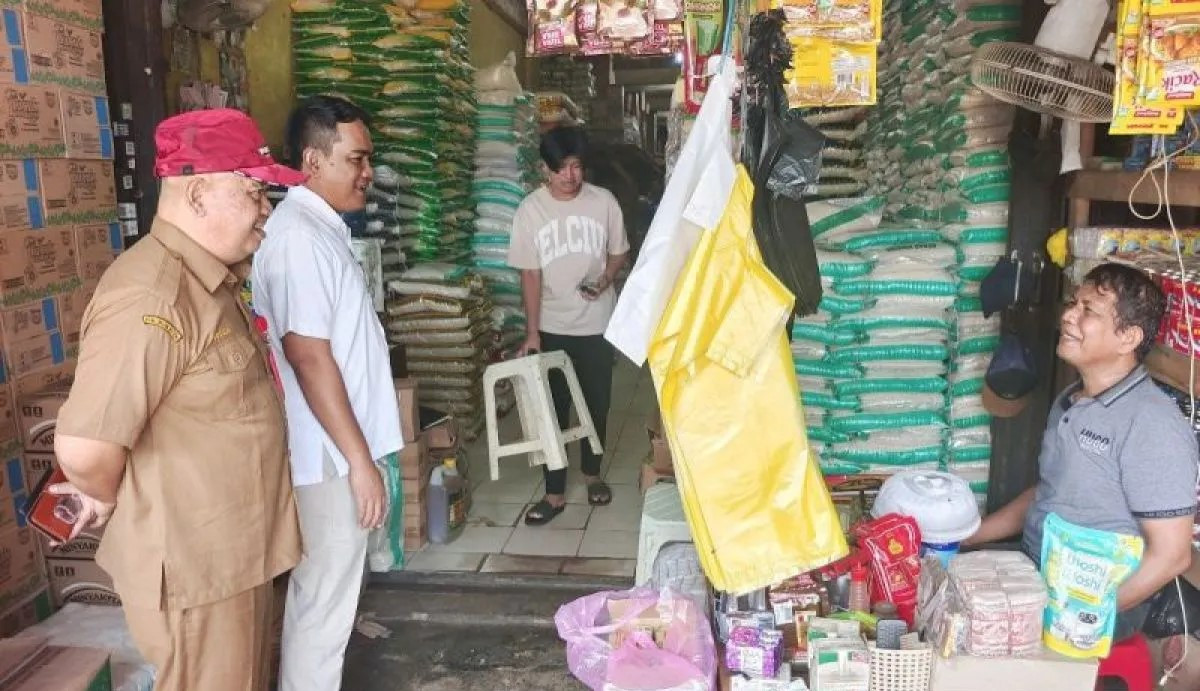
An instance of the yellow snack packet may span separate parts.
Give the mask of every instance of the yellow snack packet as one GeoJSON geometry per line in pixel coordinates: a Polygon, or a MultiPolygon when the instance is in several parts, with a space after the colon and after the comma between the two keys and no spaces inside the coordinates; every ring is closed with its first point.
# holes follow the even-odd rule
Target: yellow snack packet
{"type": "Polygon", "coordinates": [[[792,38],[791,42],[793,50],[793,66],[785,75],[785,85],[790,107],[875,105],[877,97],[877,44],[843,42],[817,38],[792,38]]]}
{"type": "Polygon", "coordinates": [[[1150,16],[1156,17],[1200,13],[1200,3],[1195,0],[1148,0],[1146,4],[1146,12],[1150,16]]]}
{"type": "Polygon", "coordinates": [[[1148,17],[1143,38],[1140,69],[1144,63],[1144,75],[1139,80],[1140,104],[1150,106],[1173,106],[1182,107],[1200,105],[1200,13],[1165,17],[1148,17]]]}

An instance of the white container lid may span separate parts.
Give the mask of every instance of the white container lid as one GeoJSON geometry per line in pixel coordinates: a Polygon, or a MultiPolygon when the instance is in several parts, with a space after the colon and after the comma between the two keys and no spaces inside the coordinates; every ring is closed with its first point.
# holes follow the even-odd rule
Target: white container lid
{"type": "Polygon", "coordinates": [[[973,493],[965,480],[946,472],[912,470],[899,472],[886,481],[874,503],[872,513],[875,518],[892,513],[909,516],[915,519],[920,529],[923,542],[930,543],[960,542],[975,533],[981,524],[979,509],[973,493]]]}

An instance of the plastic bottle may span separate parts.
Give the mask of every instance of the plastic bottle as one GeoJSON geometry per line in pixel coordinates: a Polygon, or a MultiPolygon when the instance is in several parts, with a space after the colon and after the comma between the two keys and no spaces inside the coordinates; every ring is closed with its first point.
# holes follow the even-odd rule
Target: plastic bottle
{"type": "Polygon", "coordinates": [[[445,466],[438,466],[431,471],[430,481],[427,493],[427,511],[428,535],[431,542],[437,544],[444,544],[449,541],[449,495],[445,482],[445,466]]]}
{"type": "Polygon", "coordinates": [[[870,607],[867,580],[867,572],[865,566],[861,565],[852,566],[851,575],[851,580],[848,599],[848,609],[853,612],[870,613],[870,607]]]}

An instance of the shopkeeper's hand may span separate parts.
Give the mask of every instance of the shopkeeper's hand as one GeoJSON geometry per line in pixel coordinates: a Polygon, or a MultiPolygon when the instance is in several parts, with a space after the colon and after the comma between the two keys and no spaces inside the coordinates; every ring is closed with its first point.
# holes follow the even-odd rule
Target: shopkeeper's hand
{"type": "Polygon", "coordinates": [[[72,483],[66,482],[51,485],[45,490],[49,493],[58,496],[74,496],[79,503],[79,511],[69,539],[73,540],[85,529],[103,527],[109,520],[115,508],[115,504],[106,503],[88,496],[77,489],[72,483]]]}
{"type": "Polygon", "coordinates": [[[536,331],[527,335],[526,339],[518,348],[515,353],[516,357],[523,357],[540,352],[542,348],[541,344],[540,335],[536,331]]]}

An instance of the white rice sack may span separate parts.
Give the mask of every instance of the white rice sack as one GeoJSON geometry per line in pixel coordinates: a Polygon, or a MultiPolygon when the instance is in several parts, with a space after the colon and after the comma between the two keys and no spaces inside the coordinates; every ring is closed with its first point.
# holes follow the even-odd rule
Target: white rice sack
{"type": "Polygon", "coordinates": [[[882,199],[869,198],[829,199],[806,204],[812,235],[816,237],[831,233],[844,234],[874,230],[882,220],[882,199]]]}
{"type": "Polygon", "coordinates": [[[984,317],[981,312],[964,312],[957,314],[955,321],[955,331],[959,340],[997,335],[1000,331],[1000,320],[994,315],[989,319],[984,317]]]}
{"type": "Polygon", "coordinates": [[[829,389],[829,384],[827,379],[819,377],[801,376],[797,376],[797,383],[801,391],[828,393],[829,389]]]}
{"type": "Polygon", "coordinates": [[[945,409],[946,404],[945,398],[942,394],[934,393],[871,393],[859,395],[860,410],[865,413],[886,413],[929,410],[934,411],[945,409]]]}
{"type": "Polygon", "coordinates": [[[955,297],[893,294],[895,295],[879,295],[873,298],[875,307],[883,311],[902,311],[906,310],[921,311],[943,311],[953,306],[955,297]]]}
{"type": "MultiPolygon", "coordinates": [[[[879,266],[915,265],[929,268],[942,269],[954,266],[957,262],[957,252],[953,246],[944,244],[930,246],[884,250],[865,250],[861,254],[879,266]]],[[[876,271],[872,275],[879,275],[876,271]]]]}
{"type": "Polygon", "coordinates": [[[827,353],[825,344],[810,341],[797,339],[792,341],[791,346],[791,353],[795,359],[808,360],[819,360],[824,358],[827,353]]]}
{"type": "Polygon", "coordinates": [[[880,346],[929,345],[934,346],[947,344],[949,337],[949,333],[946,329],[934,328],[900,328],[898,329],[879,329],[866,332],[863,335],[865,345],[880,346]]]}
{"type": "Polygon", "coordinates": [[[952,204],[943,209],[943,217],[947,222],[963,224],[974,226],[1007,226],[1009,215],[1009,202],[994,202],[993,203],[973,204],[965,203],[952,204]]]}
{"type": "Polygon", "coordinates": [[[917,378],[945,376],[948,370],[948,363],[935,361],[912,361],[887,360],[882,361],[862,363],[860,367],[867,378],[917,378]]]}

